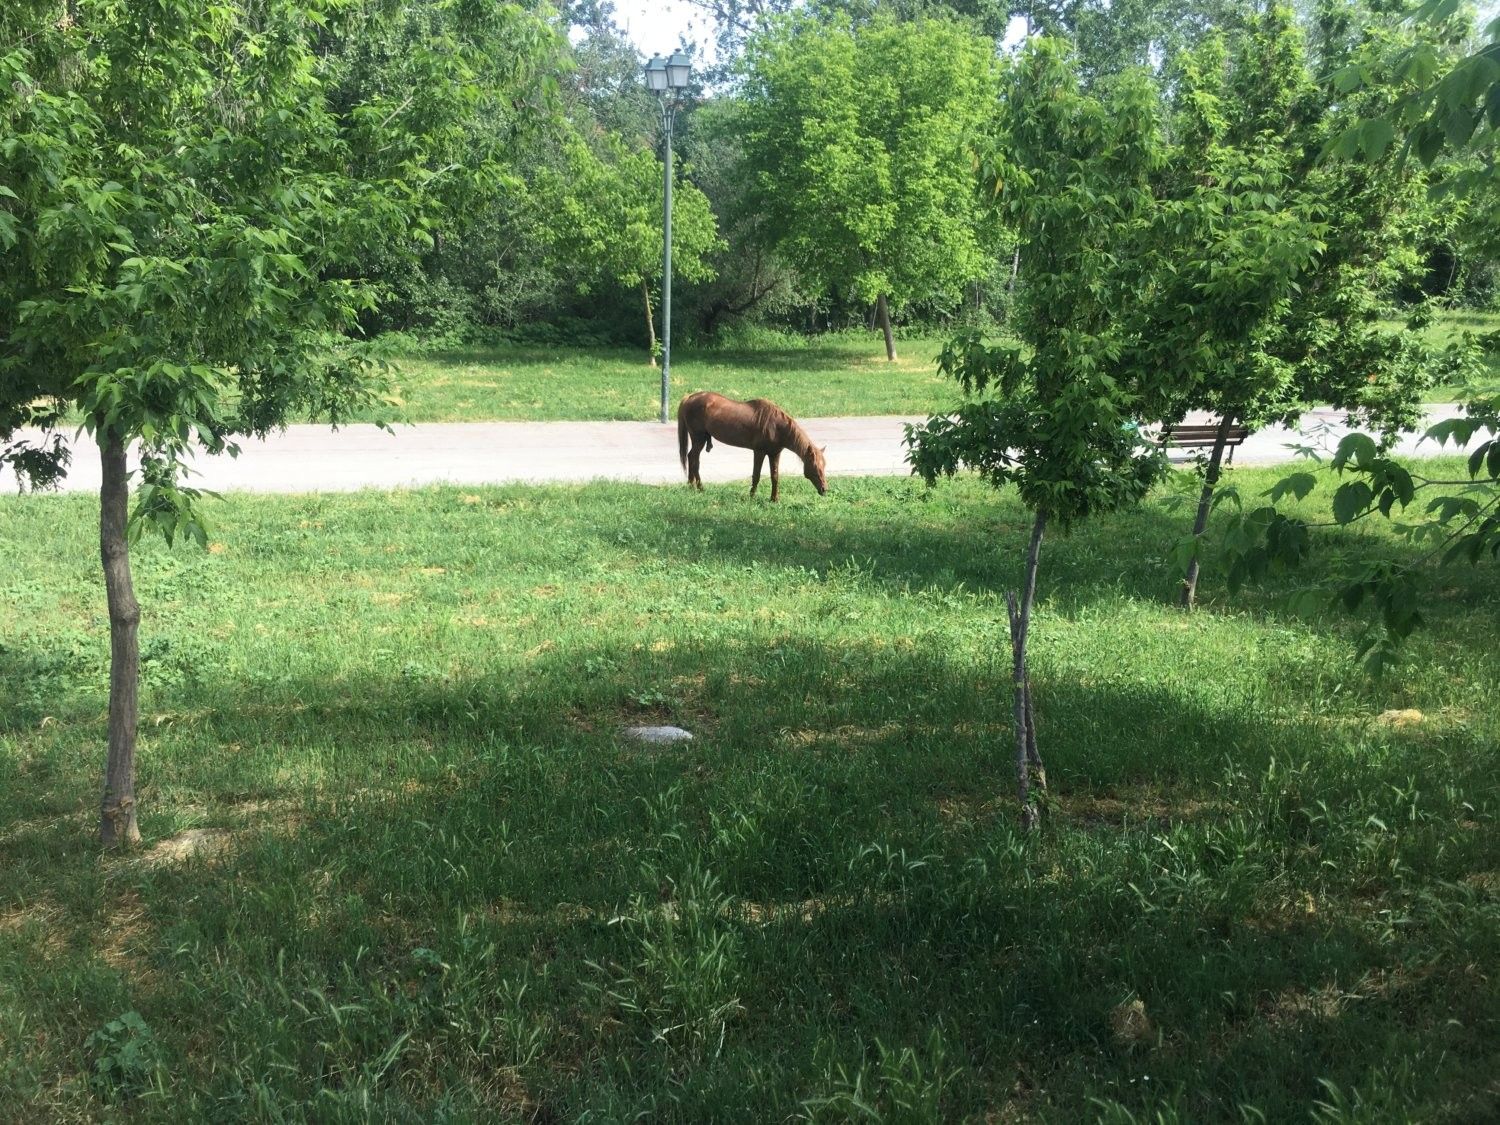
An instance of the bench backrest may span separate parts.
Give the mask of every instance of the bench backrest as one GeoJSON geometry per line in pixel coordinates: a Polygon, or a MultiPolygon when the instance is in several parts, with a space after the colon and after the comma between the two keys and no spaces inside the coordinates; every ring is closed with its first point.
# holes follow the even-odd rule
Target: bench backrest
{"type": "MultiPolygon", "coordinates": [[[[1204,443],[1211,444],[1218,438],[1219,424],[1209,425],[1180,425],[1165,427],[1155,440],[1167,444],[1195,444],[1204,443]]],[[[1231,444],[1238,444],[1244,441],[1249,432],[1248,428],[1240,425],[1232,425],[1229,430],[1226,441],[1231,444]]]]}

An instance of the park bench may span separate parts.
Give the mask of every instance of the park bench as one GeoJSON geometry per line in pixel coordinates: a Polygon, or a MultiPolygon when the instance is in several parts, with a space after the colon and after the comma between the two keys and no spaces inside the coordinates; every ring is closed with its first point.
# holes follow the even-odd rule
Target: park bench
{"type": "MultiPolygon", "coordinates": [[[[1165,448],[1202,449],[1212,450],[1217,440],[1220,422],[1203,424],[1178,423],[1174,425],[1142,428],[1142,437],[1165,448]]],[[[1226,463],[1232,463],[1235,448],[1244,442],[1250,433],[1249,427],[1239,424],[1232,424],[1229,428],[1225,444],[1227,451],[1226,463]]]]}

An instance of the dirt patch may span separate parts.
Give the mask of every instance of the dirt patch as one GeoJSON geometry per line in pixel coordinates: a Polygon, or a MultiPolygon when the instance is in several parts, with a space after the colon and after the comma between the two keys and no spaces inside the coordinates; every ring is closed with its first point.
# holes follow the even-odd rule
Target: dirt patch
{"type": "Polygon", "coordinates": [[[1198,820],[1222,811],[1220,802],[1185,797],[1174,800],[1158,792],[1141,791],[1121,794],[1061,794],[1053,797],[1053,806],[1061,816],[1084,827],[1095,825],[1120,826],[1127,822],[1155,821],[1178,822],[1198,820]]]}
{"type": "Polygon", "coordinates": [[[60,953],[67,947],[60,926],[62,911],[53,903],[45,899],[34,902],[0,909],[0,936],[24,940],[31,955],[40,954],[44,959],[60,953]]]}
{"type": "Polygon", "coordinates": [[[1420,710],[1410,708],[1387,710],[1381,713],[1376,720],[1380,725],[1389,727],[1395,730],[1406,730],[1423,724],[1427,717],[1420,710]]]}
{"type": "Polygon", "coordinates": [[[486,912],[490,918],[502,924],[570,924],[604,917],[602,912],[579,904],[561,903],[546,909],[537,909],[509,899],[500,899],[486,906],[486,912]]]}
{"type": "Polygon", "coordinates": [[[1119,1004],[1111,1010],[1109,1018],[1111,1033],[1117,1043],[1122,1046],[1137,1046],[1152,1041],[1155,1037],[1155,1029],[1147,1013],[1144,1002],[1138,997],[1119,1004]]]}
{"type": "Polygon", "coordinates": [[[196,828],[187,830],[156,844],[143,854],[142,860],[150,866],[159,866],[180,863],[197,856],[211,857],[223,852],[231,842],[232,836],[227,828],[196,828]]]}

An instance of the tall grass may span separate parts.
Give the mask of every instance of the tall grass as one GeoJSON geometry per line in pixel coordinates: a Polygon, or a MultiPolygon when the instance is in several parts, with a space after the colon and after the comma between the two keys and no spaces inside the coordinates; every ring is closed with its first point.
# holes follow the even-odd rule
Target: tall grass
{"type": "MultiPolygon", "coordinates": [[[[725,486],[702,493],[621,485],[229,499],[211,554],[143,544],[136,565],[143,607],[142,855],[100,856],[90,840],[104,724],[105,620],[87,498],[0,501],[0,793],[0,1104],[20,1118],[173,1120],[1292,1120],[1485,1120],[1499,1112],[1500,786],[1494,569],[1453,572],[1401,675],[1373,683],[1353,668],[1347,620],[1289,617],[1271,592],[1231,600],[1210,585],[1202,613],[1178,613],[1162,557],[1182,518],[1155,504],[1046,544],[1035,645],[1038,719],[1055,795],[1049,828],[1029,839],[1012,827],[1002,591],[1019,573],[1026,523],[1018,504],[963,479],[929,493],[908,480],[842,480],[825,500],[797,487],[776,507],[725,486]],[[685,747],[637,750],[619,732],[638,721],[680,722],[696,735],[685,747]]],[[[1242,490],[1270,479],[1239,471],[1242,490]]]]}

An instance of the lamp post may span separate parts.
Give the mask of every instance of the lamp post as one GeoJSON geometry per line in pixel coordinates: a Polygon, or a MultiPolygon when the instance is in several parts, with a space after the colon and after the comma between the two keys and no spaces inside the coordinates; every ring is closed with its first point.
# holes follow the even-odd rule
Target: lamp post
{"type": "Polygon", "coordinates": [[[668,423],[671,343],[671,294],[672,272],[671,259],[672,241],[673,131],[675,116],[682,94],[689,85],[690,64],[686,55],[679,51],[666,58],[656,54],[645,66],[645,75],[648,88],[658,96],[662,115],[665,144],[664,173],[664,230],[662,307],[663,341],[660,422],[668,423]]]}

